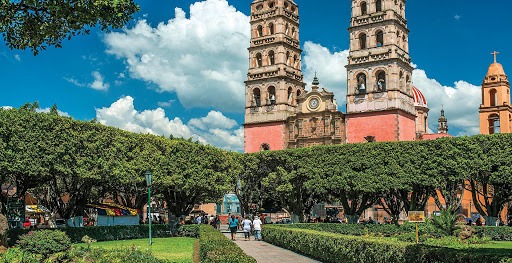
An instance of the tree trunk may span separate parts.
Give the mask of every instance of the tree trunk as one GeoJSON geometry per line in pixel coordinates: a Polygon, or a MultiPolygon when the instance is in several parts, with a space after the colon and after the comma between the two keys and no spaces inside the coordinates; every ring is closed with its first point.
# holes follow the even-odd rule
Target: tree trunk
{"type": "Polygon", "coordinates": [[[357,224],[360,217],[360,215],[345,215],[347,219],[349,224],[357,224]]]}
{"type": "Polygon", "coordinates": [[[484,216],[485,221],[485,225],[488,226],[496,226],[497,220],[499,218],[492,216],[484,216]]]}

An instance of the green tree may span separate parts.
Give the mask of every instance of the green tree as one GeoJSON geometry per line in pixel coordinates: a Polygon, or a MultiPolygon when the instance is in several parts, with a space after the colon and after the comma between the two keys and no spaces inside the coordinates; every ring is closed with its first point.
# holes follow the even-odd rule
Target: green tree
{"type": "Polygon", "coordinates": [[[132,0],[98,0],[94,1],[86,0],[72,0],[64,1],[42,0],[0,0],[0,30],[8,47],[12,49],[31,49],[35,56],[39,51],[44,50],[49,46],[62,47],[62,41],[67,38],[68,40],[77,35],[90,33],[90,27],[100,26],[101,30],[108,30],[111,28],[119,28],[123,26],[132,19],[133,14],[140,9],[132,0]]]}

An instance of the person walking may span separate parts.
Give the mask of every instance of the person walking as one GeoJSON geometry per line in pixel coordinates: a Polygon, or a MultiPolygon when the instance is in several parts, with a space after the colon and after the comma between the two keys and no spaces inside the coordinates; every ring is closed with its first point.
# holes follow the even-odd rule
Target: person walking
{"type": "Polygon", "coordinates": [[[231,240],[236,241],[236,235],[238,227],[239,222],[235,215],[231,215],[231,219],[230,217],[228,224],[229,222],[229,226],[231,233],[231,240]]]}
{"type": "Polygon", "coordinates": [[[261,229],[262,221],[258,218],[260,217],[256,216],[253,222],[254,236],[255,240],[260,241],[261,239],[261,233],[262,227],[261,229]]]}
{"type": "Polygon", "coordinates": [[[244,220],[242,222],[242,226],[243,228],[245,241],[250,241],[250,234],[252,226],[252,222],[249,218],[249,216],[246,216],[244,220]]]}

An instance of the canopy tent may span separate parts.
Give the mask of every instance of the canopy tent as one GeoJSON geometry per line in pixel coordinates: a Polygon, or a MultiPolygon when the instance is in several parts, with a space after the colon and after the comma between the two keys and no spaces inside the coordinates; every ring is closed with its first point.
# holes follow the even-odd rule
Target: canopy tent
{"type": "Polygon", "coordinates": [[[89,204],[88,207],[95,208],[97,213],[97,220],[96,225],[99,226],[128,225],[139,225],[139,214],[137,210],[119,205],[110,203],[105,203],[103,204],[89,204]]]}
{"type": "Polygon", "coordinates": [[[50,211],[45,207],[41,205],[26,205],[25,207],[25,211],[28,213],[37,214],[41,214],[50,213],[50,211]]]}

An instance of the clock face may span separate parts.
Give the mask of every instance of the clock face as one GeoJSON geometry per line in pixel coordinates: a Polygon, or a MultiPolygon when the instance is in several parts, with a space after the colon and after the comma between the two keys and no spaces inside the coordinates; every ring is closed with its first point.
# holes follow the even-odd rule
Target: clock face
{"type": "Polygon", "coordinates": [[[312,109],[316,109],[319,105],[319,100],[316,98],[312,98],[309,102],[309,107],[312,109]]]}

